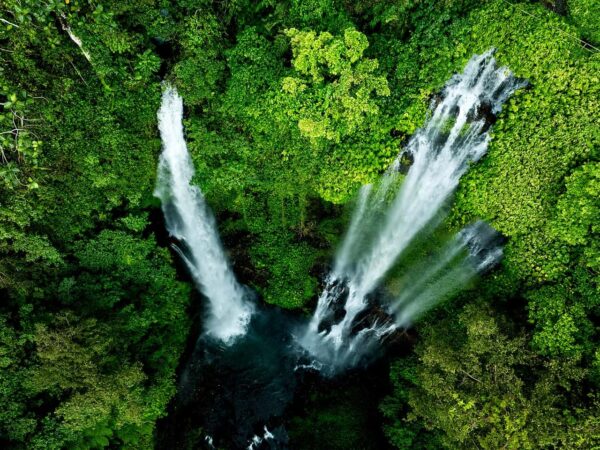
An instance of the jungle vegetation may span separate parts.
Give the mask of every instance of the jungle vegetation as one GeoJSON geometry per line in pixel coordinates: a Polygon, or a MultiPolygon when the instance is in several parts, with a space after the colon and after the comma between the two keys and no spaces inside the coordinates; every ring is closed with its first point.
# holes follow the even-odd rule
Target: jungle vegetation
{"type": "MultiPolygon", "coordinates": [[[[505,256],[500,268],[417,324],[418,337],[410,355],[391,362],[389,392],[380,405],[381,426],[391,446],[401,449],[595,448],[600,445],[600,6],[596,0],[258,0],[103,0],[0,0],[0,447],[10,449],[148,449],[154,446],[157,419],[164,416],[175,391],[176,369],[197,314],[191,283],[179,271],[161,229],[160,206],[153,194],[160,143],[156,121],[163,79],[176,85],[186,104],[186,135],[200,184],[218,219],[221,234],[241,279],[257,290],[263,301],[304,314],[313,309],[321,272],[344,228],[346,208],[361,184],[376,180],[425,118],[430,100],[473,54],[495,47],[497,59],[530,84],[511,97],[494,126],[489,152],[462,180],[447,226],[456,227],[483,218],[506,237],[505,256]]],[[[328,402],[316,400],[309,416],[292,419],[291,437],[323,431],[322,448],[369,448],[360,403],[349,391],[328,402]]]]}

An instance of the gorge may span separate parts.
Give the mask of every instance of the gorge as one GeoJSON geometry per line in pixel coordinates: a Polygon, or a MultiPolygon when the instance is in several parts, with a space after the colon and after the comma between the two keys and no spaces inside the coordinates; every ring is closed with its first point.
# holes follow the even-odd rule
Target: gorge
{"type": "Polygon", "coordinates": [[[360,364],[367,364],[377,356],[388,337],[399,330],[408,328],[423,314],[464,287],[477,275],[492,269],[502,257],[501,238],[490,226],[480,221],[465,227],[432,254],[426,268],[420,261],[413,261],[404,278],[399,294],[385,300],[373,294],[414,241],[425,238],[441,225],[451,204],[452,195],[464,173],[486,153],[491,122],[514,91],[526,85],[503,67],[497,67],[492,49],[483,54],[473,56],[462,73],[453,76],[441,93],[441,101],[432,105],[430,116],[424,126],[416,132],[377,184],[362,187],[345,237],[337,253],[332,272],[327,276],[314,313],[308,321],[250,303],[251,295],[237,283],[221,248],[214,220],[199,189],[193,185],[193,166],[185,145],[182,100],[172,86],[165,87],[158,116],[163,145],[156,194],[160,198],[170,234],[186,247],[173,246],[189,267],[191,276],[207,300],[207,333],[198,342],[191,358],[181,375],[177,402],[187,405],[197,389],[209,390],[211,397],[203,414],[207,445],[221,445],[223,440],[232,439],[234,447],[254,448],[269,441],[269,448],[285,448],[286,431],[277,420],[293,397],[299,373],[308,370],[331,376],[360,364]],[[411,162],[404,175],[400,173],[401,161],[408,156],[411,162]],[[215,385],[207,372],[218,376],[218,386],[212,391],[206,387],[215,385]],[[375,317],[368,312],[375,307],[381,312],[375,317]],[[265,435],[253,434],[262,427],[265,435]]]}

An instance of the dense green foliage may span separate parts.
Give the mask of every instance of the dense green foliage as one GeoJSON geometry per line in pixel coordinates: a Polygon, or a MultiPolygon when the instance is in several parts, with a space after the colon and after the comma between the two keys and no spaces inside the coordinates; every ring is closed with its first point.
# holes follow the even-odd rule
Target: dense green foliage
{"type": "Polygon", "coordinates": [[[0,440],[4,448],[100,448],[110,444],[132,448],[150,448],[155,421],[161,415],[174,392],[174,374],[190,323],[186,313],[190,288],[177,280],[171,255],[148,232],[148,209],[155,205],[152,195],[159,142],[156,135],[156,110],[161,89],[156,75],[161,59],[151,51],[150,37],[164,28],[164,34],[172,32],[157,10],[149,11],[145,2],[104,2],[104,8],[91,2],[48,2],[41,9],[39,2],[7,1],[2,7],[0,86],[4,111],[2,116],[0,211],[0,238],[1,354],[0,393],[3,406],[0,421],[0,440]],[[64,30],[70,27],[81,40],[91,63],[64,30]]]}
{"type": "MultiPolygon", "coordinates": [[[[311,308],[318,288],[318,273],[343,231],[341,208],[361,184],[375,180],[426,116],[429,99],[473,55],[495,46],[497,59],[531,84],[510,99],[494,128],[488,155],[463,178],[448,226],[457,227],[482,217],[508,238],[502,267],[465,295],[426,318],[413,356],[395,361],[390,372],[393,390],[381,405],[388,441],[398,448],[591,448],[600,444],[599,404],[600,230],[600,52],[600,11],[595,0],[557,2],[445,0],[286,1],[120,0],[3,0],[0,10],[0,324],[0,445],[6,448],[152,448],[155,420],[163,415],[175,389],[175,371],[189,331],[189,283],[177,279],[173,256],[154,234],[161,225],[153,192],[159,144],[155,119],[163,77],[176,84],[186,103],[186,134],[197,171],[197,180],[215,211],[235,265],[267,302],[287,308],[311,308]]],[[[367,448],[360,398],[351,394],[315,399],[311,411],[291,419],[290,433],[297,441],[339,448],[367,448]],[[347,430],[343,437],[332,437],[332,427],[347,430]],[[305,438],[318,431],[319,442],[305,438]]]]}
{"type": "Polygon", "coordinates": [[[394,395],[382,404],[382,411],[395,422],[386,429],[392,441],[400,448],[420,448],[424,439],[438,443],[441,447],[454,448],[592,448],[599,443],[600,405],[596,394],[587,393],[581,382],[586,375],[586,370],[575,365],[570,358],[549,360],[539,356],[527,346],[526,336],[505,323],[506,319],[484,306],[472,304],[464,308],[457,318],[453,317],[425,329],[422,341],[416,349],[417,362],[397,362],[392,369],[392,377],[395,383],[394,395]],[[409,425],[398,422],[399,415],[406,415],[409,425]],[[430,438],[423,437],[427,429],[436,432],[430,438]],[[570,392],[568,396],[556,395],[564,391],[570,392]],[[580,408],[585,403],[590,403],[589,408],[580,408]],[[411,410],[406,414],[406,402],[411,410]]]}

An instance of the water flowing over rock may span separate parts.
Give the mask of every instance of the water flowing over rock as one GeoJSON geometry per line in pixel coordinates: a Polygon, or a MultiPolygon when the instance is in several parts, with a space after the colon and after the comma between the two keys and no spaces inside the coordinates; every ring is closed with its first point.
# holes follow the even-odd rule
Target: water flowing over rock
{"type": "Polygon", "coordinates": [[[167,85],[163,93],[162,102],[158,115],[159,129],[164,149],[160,157],[155,195],[160,198],[169,233],[180,242],[181,246],[176,248],[188,267],[195,284],[208,300],[206,331],[208,335],[229,344],[237,337],[245,333],[254,309],[245,288],[237,282],[223,251],[213,216],[200,189],[192,184],[194,173],[194,167],[185,142],[182,122],[183,110],[183,102],[175,89],[167,85]]]}
{"type": "Polygon", "coordinates": [[[437,256],[435,262],[428,267],[411,273],[411,284],[403,290],[396,300],[390,303],[389,310],[395,317],[395,326],[400,327],[408,327],[425,312],[440,301],[457,292],[478,274],[486,271],[493,267],[502,257],[501,241],[498,234],[486,223],[480,221],[465,228],[447,244],[437,256]]]}
{"type": "Polygon", "coordinates": [[[452,77],[440,95],[431,104],[432,111],[425,125],[417,131],[377,185],[367,185],[360,190],[349,228],[336,257],[334,268],[327,278],[327,284],[319,299],[316,310],[303,335],[298,338],[300,345],[315,358],[335,369],[356,364],[384,338],[399,328],[407,326],[438,302],[462,287],[478,273],[489,269],[500,259],[502,252],[493,229],[481,222],[464,229],[440,251],[434,263],[426,270],[416,273],[397,298],[386,305],[387,315],[380,306],[374,312],[365,314],[372,304],[369,297],[415,241],[431,233],[443,219],[454,191],[470,164],[476,162],[486,153],[490,137],[488,132],[503,104],[515,90],[526,85],[503,67],[498,68],[492,50],[475,56],[468,62],[463,72],[452,77]],[[357,321],[367,324],[360,327],[357,321]]]}

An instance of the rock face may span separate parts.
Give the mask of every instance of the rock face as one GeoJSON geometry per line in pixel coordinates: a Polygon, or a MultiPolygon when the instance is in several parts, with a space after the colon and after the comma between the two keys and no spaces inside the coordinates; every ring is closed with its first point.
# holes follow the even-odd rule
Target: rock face
{"type": "Polygon", "coordinates": [[[562,16],[566,16],[568,12],[567,0],[545,0],[541,2],[546,8],[562,16]]]}
{"type": "Polygon", "coordinates": [[[484,120],[484,126],[481,132],[485,132],[497,121],[497,116],[494,114],[492,104],[488,102],[482,102],[477,109],[476,114],[474,120],[484,120]]]}
{"type": "MultiPolygon", "coordinates": [[[[394,325],[395,319],[393,315],[388,311],[385,305],[390,304],[393,300],[388,292],[383,288],[378,288],[367,296],[369,306],[355,317],[351,331],[351,335],[356,335],[362,330],[375,329],[384,329],[388,326],[394,325]]],[[[400,328],[396,328],[381,338],[379,344],[382,349],[397,346],[404,346],[408,343],[413,343],[414,337],[406,329],[400,328]]]]}
{"type": "Polygon", "coordinates": [[[404,174],[407,174],[410,168],[414,162],[414,157],[412,153],[407,150],[402,153],[402,154],[398,162],[398,164],[396,168],[397,172],[404,174]]]}
{"type": "Polygon", "coordinates": [[[436,92],[431,95],[429,99],[430,103],[430,108],[433,110],[443,101],[444,97],[441,92],[436,92]]]}
{"type": "Polygon", "coordinates": [[[353,324],[351,334],[355,335],[363,329],[370,329],[376,325],[380,326],[383,324],[393,324],[393,317],[379,305],[374,305],[362,311],[356,318],[353,324]]]}
{"type": "Polygon", "coordinates": [[[329,289],[332,294],[332,298],[330,306],[328,309],[328,313],[318,325],[318,329],[319,333],[325,331],[329,332],[332,326],[340,322],[345,317],[346,313],[344,306],[349,294],[349,289],[347,284],[347,280],[335,280],[329,289]]]}
{"type": "MultiPolygon", "coordinates": [[[[366,296],[368,306],[357,315],[352,324],[350,335],[354,336],[362,330],[372,329],[376,327],[380,329],[384,328],[388,325],[393,325],[394,321],[393,315],[388,312],[384,306],[390,302],[389,295],[383,288],[379,288],[366,296]]],[[[318,325],[318,332],[329,332],[333,325],[337,324],[345,317],[347,312],[344,307],[349,294],[349,289],[347,284],[347,280],[336,280],[331,284],[329,288],[333,298],[327,314],[318,325]]],[[[396,330],[385,336],[386,342],[390,343],[400,340],[404,341],[405,330],[396,330]]]]}
{"type": "Polygon", "coordinates": [[[327,280],[327,276],[332,270],[332,266],[329,261],[319,260],[309,269],[309,274],[314,277],[318,280],[318,292],[322,292],[326,288],[327,280]]]}

